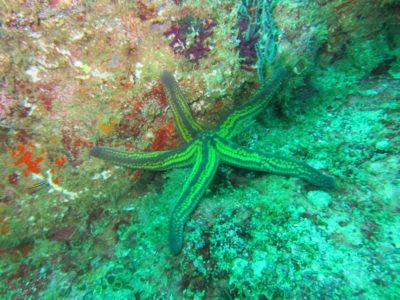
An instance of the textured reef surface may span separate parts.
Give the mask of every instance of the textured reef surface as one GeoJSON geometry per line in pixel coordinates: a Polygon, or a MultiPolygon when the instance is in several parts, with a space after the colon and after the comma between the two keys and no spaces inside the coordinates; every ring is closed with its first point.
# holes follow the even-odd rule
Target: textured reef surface
{"type": "Polygon", "coordinates": [[[201,0],[74,1],[70,0],[26,1],[0,1],[0,299],[396,299],[400,298],[400,173],[400,0],[281,1],[277,0],[201,0]],[[317,187],[300,179],[250,171],[222,165],[186,225],[182,251],[176,256],[171,253],[167,241],[170,217],[191,170],[184,168],[160,172],[129,170],[89,157],[94,146],[120,148],[132,153],[166,151],[183,146],[174,123],[174,108],[170,107],[160,77],[161,70],[170,70],[188,100],[193,116],[205,130],[213,130],[228,115],[246,103],[279,66],[288,69],[287,77],[265,110],[252,121],[244,122],[242,132],[234,138],[236,144],[255,152],[268,152],[294,158],[335,179],[337,186],[334,190],[317,187]]]}

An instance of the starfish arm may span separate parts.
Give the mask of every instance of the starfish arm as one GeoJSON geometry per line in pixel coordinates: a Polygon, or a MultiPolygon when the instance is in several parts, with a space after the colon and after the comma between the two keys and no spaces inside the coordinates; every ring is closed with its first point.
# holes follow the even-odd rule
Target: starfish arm
{"type": "Polygon", "coordinates": [[[286,68],[278,68],[272,75],[262,88],[260,92],[257,94],[250,100],[237,110],[230,114],[226,118],[217,129],[217,133],[221,136],[227,138],[231,138],[237,134],[243,127],[245,122],[249,119],[257,115],[267,106],[271,99],[274,91],[277,89],[286,76],[287,72],[286,68]]]}
{"type": "Polygon", "coordinates": [[[160,76],[168,101],[173,113],[174,121],[176,125],[178,132],[184,141],[188,142],[192,140],[199,132],[203,130],[199,123],[198,123],[193,119],[191,111],[187,101],[185,97],[182,93],[175,79],[171,73],[167,71],[163,71],[160,76]]]}
{"type": "Polygon", "coordinates": [[[291,176],[303,179],[318,187],[335,187],[335,182],[333,178],[323,174],[306,164],[295,160],[271,154],[268,154],[258,151],[249,150],[234,143],[226,140],[222,138],[218,138],[216,144],[217,151],[222,163],[225,163],[237,167],[258,171],[268,172],[274,174],[291,176]]]}
{"type": "Polygon", "coordinates": [[[131,152],[120,149],[99,146],[95,147],[90,151],[90,155],[113,163],[128,168],[142,170],[153,170],[155,171],[186,167],[190,166],[194,161],[196,150],[195,145],[192,143],[188,145],[174,150],[147,152],[131,152]]]}
{"type": "Polygon", "coordinates": [[[181,251],[183,242],[183,234],[184,226],[190,215],[194,210],[200,201],[207,188],[211,182],[216,172],[219,163],[219,159],[214,148],[210,147],[209,145],[203,144],[199,150],[193,169],[183,188],[183,191],[171,215],[169,229],[169,245],[173,254],[177,255],[181,251]]]}

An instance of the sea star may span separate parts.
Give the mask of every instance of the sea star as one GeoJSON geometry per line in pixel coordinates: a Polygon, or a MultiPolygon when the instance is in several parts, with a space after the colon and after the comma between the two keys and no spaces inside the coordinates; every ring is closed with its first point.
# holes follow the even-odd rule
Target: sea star
{"type": "Polygon", "coordinates": [[[198,204],[214,176],[218,167],[221,163],[236,167],[277,174],[297,177],[305,180],[316,186],[325,187],[335,187],[334,179],[325,175],[315,169],[302,162],[276,155],[248,149],[230,141],[244,126],[247,121],[262,111],[268,104],[274,92],[286,76],[287,72],[285,68],[279,68],[271,76],[259,93],[237,110],[227,116],[223,122],[213,131],[205,131],[200,124],[193,119],[190,108],[176,81],[170,72],[165,71],[161,72],[161,80],[171,108],[178,133],[186,144],[179,148],[172,150],[149,152],[131,152],[124,150],[98,146],[91,150],[90,155],[132,169],[159,171],[174,168],[192,167],[192,170],[185,184],[170,218],[169,229],[169,245],[173,254],[178,254],[182,250],[184,225],[198,204]]]}

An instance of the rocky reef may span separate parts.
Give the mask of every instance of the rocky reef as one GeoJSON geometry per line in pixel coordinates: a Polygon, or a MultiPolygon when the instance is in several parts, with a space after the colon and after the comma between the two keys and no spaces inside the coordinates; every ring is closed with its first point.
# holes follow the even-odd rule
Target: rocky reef
{"type": "Polygon", "coordinates": [[[24,0],[0,2],[0,294],[5,299],[313,299],[400,299],[399,231],[400,159],[400,2],[396,0],[273,1],[155,0],[119,1],[24,0]],[[247,148],[296,158],[335,178],[339,186],[335,189],[320,189],[298,179],[223,167],[219,169],[212,184],[186,226],[184,250],[175,257],[168,250],[168,219],[179,195],[177,189],[187,178],[190,170],[182,169],[157,173],[124,169],[89,157],[89,152],[95,145],[115,147],[140,152],[169,150],[181,145],[159,76],[162,70],[171,71],[189,100],[194,117],[206,129],[211,129],[258,90],[274,69],[283,66],[288,69],[288,77],[266,110],[234,140],[247,148]]]}

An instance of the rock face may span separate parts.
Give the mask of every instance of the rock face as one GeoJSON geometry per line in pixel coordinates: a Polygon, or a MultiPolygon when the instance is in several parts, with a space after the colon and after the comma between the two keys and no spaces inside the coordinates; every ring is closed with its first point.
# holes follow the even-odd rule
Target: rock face
{"type": "Polygon", "coordinates": [[[272,1],[190,0],[90,1],[53,0],[49,1],[17,1],[0,4],[0,162],[0,292],[6,299],[47,298],[67,299],[144,298],[249,299],[362,297],[368,299],[400,298],[396,257],[399,245],[399,167],[400,71],[399,1],[272,1]],[[89,158],[89,150],[95,145],[126,148],[132,151],[158,151],[175,148],[180,144],[159,78],[161,70],[171,70],[189,101],[196,119],[210,129],[255,91],[276,66],[284,66],[290,70],[289,79],[264,114],[247,126],[236,142],[250,148],[295,157],[336,178],[340,186],[335,190],[319,190],[299,180],[222,168],[187,226],[184,251],[177,257],[170,256],[166,240],[169,215],[187,173],[185,169],[153,174],[117,168],[89,158]]]}

